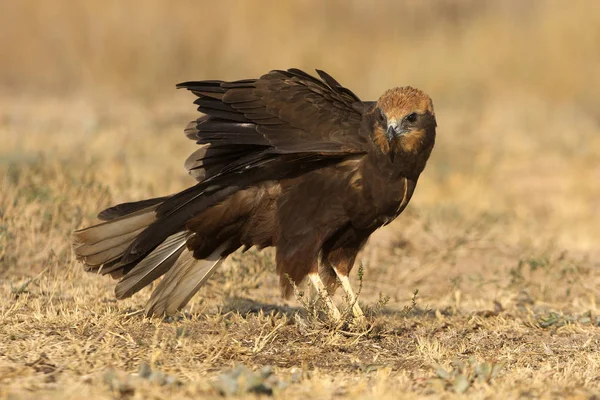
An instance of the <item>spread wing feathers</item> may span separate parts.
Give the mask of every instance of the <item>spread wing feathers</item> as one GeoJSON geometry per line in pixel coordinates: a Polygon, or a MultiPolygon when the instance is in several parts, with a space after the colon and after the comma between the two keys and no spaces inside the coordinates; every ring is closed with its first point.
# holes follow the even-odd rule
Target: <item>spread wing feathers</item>
{"type": "Polygon", "coordinates": [[[204,146],[197,150],[189,156],[184,165],[190,175],[200,182],[208,178],[213,177],[220,172],[225,170],[229,166],[235,165],[236,161],[240,160],[243,157],[262,155],[269,147],[258,145],[243,145],[218,145],[204,146]]]}
{"type": "Polygon", "coordinates": [[[203,260],[197,260],[193,258],[192,252],[184,250],[179,257],[174,266],[170,269],[151,295],[151,297],[146,306],[146,313],[149,315],[155,315],[172,314],[184,307],[193,296],[210,277],[223,260],[222,253],[228,246],[224,244],[203,260]]]}
{"type": "Polygon", "coordinates": [[[210,144],[206,148],[200,149],[187,160],[186,167],[191,175],[200,181],[214,175],[218,171],[243,156],[255,156],[261,154],[315,153],[320,154],[354,154],[366,152],[367,138],[360,129],[365,105],[359,98],[323,71],[317,70],[321,80],[297,69],[292,69],[285,71],[272,71],[261,78],[230,82],[218,81],[183,82],[176,87],[190,89],[197,97],[198,110],[206,114],[188,125],[185,134],[199,144],[210,144]]]}

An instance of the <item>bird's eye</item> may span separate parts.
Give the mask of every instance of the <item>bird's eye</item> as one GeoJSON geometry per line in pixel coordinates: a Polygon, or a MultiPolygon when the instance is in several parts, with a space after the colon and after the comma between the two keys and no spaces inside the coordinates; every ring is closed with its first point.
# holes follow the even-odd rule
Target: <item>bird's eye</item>
{"type": "Polygon", "coordinates": [[[417,115],[416,113],[412,113],[405,117],[405,119],[406,121],[412,123],[416,121],[417,119],[417,115]]]}
{"type": "Polygon", "coordinates": [[[384,124],[386,123],[386,117],[382,110],[379,108],[377,108],[377,119],[379,123],[384,124]]]}

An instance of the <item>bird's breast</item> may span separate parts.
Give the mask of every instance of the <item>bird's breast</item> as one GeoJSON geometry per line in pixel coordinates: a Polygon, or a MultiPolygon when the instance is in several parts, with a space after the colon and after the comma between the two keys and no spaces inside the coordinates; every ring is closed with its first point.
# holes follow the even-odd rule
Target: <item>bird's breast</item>
{"type": "Polygon", "coordinates": [[[349,206],[351,217],[355,226],[364,227],[377,227],[389,223],[399,215],[404,209],[408,203],[412,195],[414,189],[414,185],[410,179],[402,176],[393,178],[388,175],[375,173],[368,168],[363,168],[360,172],[354,175],[350,181],[350,186],[354,195],[347,200],[352,203],[349,206]]]}

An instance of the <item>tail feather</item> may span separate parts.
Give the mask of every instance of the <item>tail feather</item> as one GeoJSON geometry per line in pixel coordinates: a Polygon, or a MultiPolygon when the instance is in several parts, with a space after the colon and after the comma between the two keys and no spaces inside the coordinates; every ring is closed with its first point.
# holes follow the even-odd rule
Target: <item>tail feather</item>
{"type": "Polygon", "coordinates": [[[118,259],[129,246],[131,242],[125,242],[101,252],[88,256],[84,257],[85,262],[88,267],[95,268],[100,268],[104,264],[109,263],[118,259]]]}
{"type": "MultiPolygon", "coordinates": [[[[73,240],[73,246],[77,259],[83,262],[88,270],[102,270],[104,265],[118,261],[138,236],[150,225],[157,220],[155,212],[158,205],[154,205],[88,228],[76,231],[72,234],[73,240]]],[[[102,271],[106,273],[109,271],[102,271]]]]}
{"type": "Polygon", "coordinates": [[[129,203],[124,207],[117,206],[110,208],[104,216],[107,221],[73,233],[74,251],[77,258],[85,264],[87,269],[104,274],[110,274],[115,278],[121,278],[115,289],[116,297],[120,299],[131,296],[155,280],[165,275],[152,294],[146,306],[147,313],[157,315],[172,314],[184,307],[191,298],[207,280],[221,262],[227,243],[220,246],[203,260],[193,259],[193,251],[188,250],[186,246],[189,238],[194,237],[193,233],[181,226],[178,231],[167,236],[169,225],[165,225],[166,218],[157,214],[157,209],[164,203],[152,200],[135,203],[129,203]],[[158,244],[152,246],[145,241],[141,242],[148,250],[140,253],[136,259],[124,260],[132,246],[149,227],[153,227],[155,234],[150,238],[158,244]],[[129,214],[119,215],[127,211],[133,211],[129,214]]]}
{"type": "Polygon", "coordinates": [[[157,208],[157,204],[143,209],[127,215],[113,219],[103,223],[87,228],[76,231],[72,234],[76,245],[82,243],[89,245],[96,244],[105,240],[124,235],[146,227],[156,221],[155,209],[157,208]]]}
{"type": "Polygon", "coordinates": [[[156,288],[146,306],[146,313],[149,315],[158,315],[171,314],[177,311],[186,305],[193,296],[208,279],[225,258],[222,255],[223,251],[227,248],[227,244],[223,244],[210,255],[202,260],[195,260],[191,251],[184,251],[175,264],[167,273],[163,279],[156,288]]]}
{"type": "Polygon", "coordinates": [[[118,246],[123,243],[131,242],[146,228],[140,228],[138,230],[118,236],[104,240],[98,243],[90,244],[79,244],[76,248],[77,254],[83,257],[91,256],[118,246]]]}
{"type": "Polygon", "coordinates": [[[132,269],[128,272],[120,282],[116,285],[115,292],[117,298],[121,299],[129,297],[134,294],[153,281],[161,276],[171,268],[185,249],[186,242],[191,233],[184,231],[170,236],[132,269]]]}

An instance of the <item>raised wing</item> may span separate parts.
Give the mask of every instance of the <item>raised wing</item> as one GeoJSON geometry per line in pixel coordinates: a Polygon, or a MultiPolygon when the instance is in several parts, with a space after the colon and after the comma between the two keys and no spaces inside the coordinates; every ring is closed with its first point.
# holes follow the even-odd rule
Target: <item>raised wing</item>
{"type": "Polygon", "coordinates": [[[187,136],[201,144],[210,144],[196,152],[186,161],[186,167],[194,177],[200,181],[250,160],[254,162],[276,154],[305,153],[314,153],[326,156],[354,155],[366,152],[368,138],[361,131],[362,115],[366,105],[359,98],[323,71],[317,70],[321,80],[296,69],[272,71],[260,78],[232,82],[206,81],[180,83],[177,87],[190,89],[198,98],[195,102],[199,110],[206,115],[189,124],[186,130],[187,136]]]}

